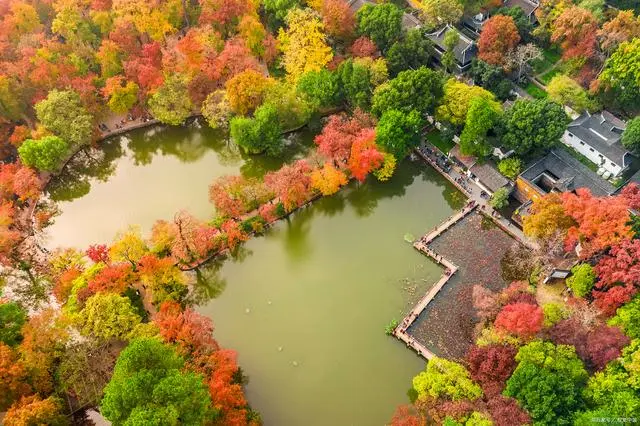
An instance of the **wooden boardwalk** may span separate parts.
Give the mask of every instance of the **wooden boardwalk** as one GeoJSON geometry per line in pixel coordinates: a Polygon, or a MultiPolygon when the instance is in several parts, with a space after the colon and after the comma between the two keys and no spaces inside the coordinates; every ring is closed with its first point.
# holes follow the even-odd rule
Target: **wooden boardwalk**
{"type": "Polygon", "coordinates": [[[437,263],[445,267],[444,273],[438,281],[412,309],[394,331],[393,335],[405,343],[420,355],[427,359],[433,358],[435,354],[413,338],[407,334],[407,330],[419,316],[449,280],[457,272],[458,267],[447,259],[439,255],[429,248],[428,244],[477,208],[475,201],[472,201],[460,211],[446,220],[414,243],[415,248],[433,259],[437,263]]]}

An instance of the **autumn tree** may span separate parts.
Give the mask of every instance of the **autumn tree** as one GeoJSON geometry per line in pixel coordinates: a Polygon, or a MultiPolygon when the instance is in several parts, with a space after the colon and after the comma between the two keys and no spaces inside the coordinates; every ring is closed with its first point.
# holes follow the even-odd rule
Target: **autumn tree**
{"type": "Polygon", "coordinates": [[[349,6],[345,0],[323,0],[322,12],[323,24],[328,34],[338,38],[346,39],[352,36],[355,30],[355,17],[349,6]]]}
{"type": "Polygon", "coordinates": [[[402,12],[394,3],[385,3],[376,5],[366,4],[356,13],[358,35],[368,36],[384,53],[393,43],[399,39],[402,33],[402,12]]]}
{"type": "Polygon", "coordinates": [[[481,97],[491,101],[495,100],[494,95],[481,87],[475,86],[471,86],[453,79],[449,79],[444,85],[444,95],[436,111],[436,117],[440,120],[447,121],[457,126],[464,124],[471,104],[472,99],[481,97]]]}
{"type": "Polygon", "coordinates": [[[61,163],[69,153],[69,145],[63,140],[56,136],[46,136],[38,140],[30,139],[25,140],[22,145],[18,148],[20,159],[25,165],[44,171],[54,171],[60,167],[61,163]]]}
{"type": "Polygon", "coordinates": [[[361,132],[354,141],[351,147],[351,152],[348,163],[348,168],[352,176],[363,183],[367,175],[381,166],[384,160],[384,156],[377,148],[375,143],[376,139],[376,135],[375,130],[369,129],[361,132]]]}
{"type": "Polygon", "coordinates": [[[187,77],[177,74],[166,76],[164,83],[151,97],[148,102],[150,110],[154,117],[166,124],[175,125],[179,125],[185,121],[190,115],[192,111],[192,105],[188,94],[187,77]]]}
{"type": "Polygon", "coordinates": [[[444,24],[453,25],[457,24],[460,20],[464,12],[464,5],[458,0],[422,0],[421,5],[421,10],[429,27],[436,28],[444,24]]]}
{"type": "Polygon", "coordinates": [[[107,419],[116,424],[129,422],[145,424],[167,422],[180,422],[186,424],[201,424],[211,417],[211,400],[200,375],[183,371],[184,362],[172,348],[154,339],[135,339],[121,352],[116,363],[111,381],[106,386],[101,404],[101,412],[107,419]]]}
{"type": "Polygon", "coordinates": [[[521,39],[514,21],[510,16],[500,15],[495,15],[486,21],[483,26],[478,42],[479,54],[480,59],[492,65],[505,66],[507,63],[507,58],[518,44],[521,39]]]}
{"type": "Polygon", "coordinates": [[[494,323],[496,327],[510,333],[526,338],[534,335],[541,330],[544,318],[542,310],[539,306],[525,303],[513,303],[505,306],[498,315],[494,323]]]}
{"type": "Polygon", "coordinates": [[[569,228],[575,224],[575,221],[566,213],[560,196],[556,193],[551,193],[533,201],[530,215],[525,216],[524,221],[523,228],[525,235],[539,239],[548,239],[558,232],[562,233],[566,233],[569,228]]]}
{"type": "Polygon", "coordinates": [[[199,24],[210,24],[218,27],[222,29],[238,21],[243,15],[248,14],[252,11],[252,2],[240,0],[204,0],[200,2],[201,9],[199,19],[199,24]]]}
{"type": "Polygon", "coordinates": [[[391,420],[391,426],[426,426],[426,420],[411,405],[402,405],[397,407],[395,411],[391,420]]]}
{"type": "Polygon", "coordinates": [[[454,401],[457,401],[465,399],[474,400],[482,396],[482,389],[471,379],[470,374],[461,364],[441,358],[434,357],[427,363],[426,370],[413,378],[413,388],[417,392],[418,398],[423,400],[429,398],[442,398],[454,401]]]}
{"type": "Polygon", "coordinates": [[[325,163],[322,168],[316,169],[311,173],[311,184],[313,188],[319,191],[326,196],[334,194],[343,186],[347,184],[347,178],[343,171],[337,169],[330,163],[325,163]]]}
{"type": "Polygon", "coordinates": [[[622,349],[630,343],[630,339],[617,327],[612,327],[600,325],[589,332],[586,343],[589,359],[595,370],[601,370],[605,368],[608,363],[620,357],[622,353],[622,349]]]}
{"type": "Polygon", "coordinates": [[[158,326],[160,330],[160,334],[165,342],[169,344],[175,345],[178,353],[184,356],[195,356],[219,349],[219,346],[213,337],[213,324],[210,319],[197,313],[191,309],[183,310],[181,306],[174,302],[166,302],[161,305],[160,310],[154,321],[158,326]]]}
{"type": "Polygon", "coordinates": [[[561,106],[545,99],[535,100],[526,100],[518,99],[511,108],[507,110],[504,116],[504,133],[502,140],[505,145],[513,150],[519,155],[525,155],[543,151],[552,147],[558,143],[565,130],[568,123],[568,117],[561,106]]]}
{"type": "Polygon", "coordinates": [[[164,79],[161,69],[162,65],[162,53],[160,44],[156,42],[143,44],[139,56],[130,58],[128,61],[124,62],[124,68],[125,74],[128,80],[136,82],[140,89],[141,93],[146,94],[162,86],[164,79]]]}
{"type": "Polygon", "coordinates": [[[353,42],[349,49],[352,56],[357,57],[372,57],[379,56],[378,48],[374,42],[369,38],[365,36],[360,36],[353,42]]]}
{"type": "Polygon", "coordinates": [[[105,86],[102,90],[103,96],[108,99],[107,103],[112,112],[121,114],[125,113],[131,109],[137,100],[139,88],[135,82],[129,81],[125,81],[122,76],[118,76],[110,78],[105,82],[105,86]]]}
{"type": "Polygon", "coordinates": [[[256,109],[262,102],[265,91],[273,82],[262,74],[253,70],[247,70],[238,74],[228,81],[225,86],[230,106],[235,113],[242,115],[246,115],[256,109]]]}
{"type": "Polygon", "coordinates": [[[12,348],[3,343],[0,343],[0,386],[4,390],[0,395],[0,409],[5,411],[17,400],[21,397],[31,393],[31,388],[27,381],[28,377],[28,373],[24,365],[20,360],[17,352],[12,348]]]}
{"type": "Polygon", "coordinates": [[[402,71],[413,69],[417,69],[428,64],[430,60],[435,54],[435,50],[433,44],[429,38],[419,29],[414,28],[407,31],[403,38],[397,41],[390,47],[385,56],[386,58],[390,74],[393,78],[402,71]]]}
{"type": "Polygon", "coordinates": [[[266,188],[263,183],[256,179],[239,176],[222,176],[214,181],[209,188],[209,200],[214,204],[217,215],[225,217],[238,217],[249,211],[253,210],[270,199],[272,195],[266,188]]]}
{"type": "Polygon", "coordinates": [[[318,152],[340,169],[346,167],[351,151],[351,146],[360,133],[365,129],[369,129],[375,127],[375,122],[372,117],[361,111],[357,110],[351,118],[343,114],[339,114],[331,115],[320,134],[317,135],[314,140],[318,148],[318,152]]]}
{"type": "Polygon", "coordinates": [[[82,334],[91,337],[95,337],[106,340],[114,338],[125,339],[135,326],[140,323],[140,319],[128,298],[112,293],[98,293],[87,300],[85,305],[78,318],[82,334]]]}
{"type": "Polygon", "coordinates": [[[591,12],[575,5],[564,10],[560,16],[554,21],[553,25],[554,29],[551,38],[551,42],[559,42],[563,50],[563,58],[568,59],[578,57],[582,57],[588,59],[594,57],[596,46],[596,37],[598,29],[598,24],[595,18],[591,12]]]}
{"type": "Polygon", "coordinates": [[[516,366],[515,356],[518,350],[512,346],[502,345],[489,345],[487,346],[473,346],[467,354],[466,359],[470,374],[472,379],[483,387],[485,394],[490,395],[496,394],[501,392],[507,379],[511,376],[516,366]]]}
{"type": "Polygon", "coordinates": [[[54,89],[49,92],[46,98],[36,104],[35,108],[38,119],[47,129],[54,133],[71,146],[78,146],[90,142],[93,126],[91,117],[82,103],[80,97],[77,92],[71,90],[61,91],[54,89]]]}
{"type": "Polygon", "coordinates": [[[144,289],[151,292],[151,300],[155,307],[166,301],[170,301],[179,303],[183,303],[188,293],[188,289],[184,275],[180,269],[176,267],[174,259],[170,257],[161,257],[151,254],[147,254],[140,259],[138,267],[138,277],[144,289]]]}
{"type": "Polygon", "coordinates": [[[421,132],[424,122],[420,115],[417,111],[413,110],[407,114],[397,110],[392,109],[386,111],[382,116],[376,127],[376,144],[384,151],[391,154],[397,159],[403,159],[411,150],[419,145],[421,132]]]}
{"type": "Polygon", "coordinates": [[[37,395],[23,397],[7,411],[3,424],[7,426],[15,426],[36,425],[45,424],[53,426],[63,426],[68,424],[68,420],[62,412],[62,407],[60,401],[53,396],[43,399],[37,395]]]}
{"type": "Polygon", "coordinates": [[[443,95],[443,84],[441,75],[423,66],[415,70],[402,71],[394,78],[376,88],[372,101],[372,112],[378,116],[382,116],[387,111],[392,109],[406,113],[410,113],[413,109],[423,116],[433,113],[437,104],[443,95]]]}
{"type": "Polygon", "coordinates": [[[487,407],[494,425],[497,426],[510,426],[516,424],[523,425],[532,423],[529,415],[518,403],[515,399],[500,395],[490,399],[487,403],[487,407]]]}
{"type": "Polygon", "coordinates": [[[296,82],[303,73],[310,71],[317,71],[323,68],[333,57],[331,49],[327,44],[324,32],[324,26],[317,16],[313,11],[295,8],[290,11],[286,18],[287,30],[281,29],[278,38],[280,43],[279,47],[283,54],[282,63],[291,81],[296,82]]]}
{"type": "Polygon", "coordinates": [[[587,188],[579,188],[573,193],[562,193],[563,203],[566,213],[576,221],[576,226],[569,228],[565,242],[565,249],[573,249],[580,241],[580,257],[587,258],[631,236],[630,228],[628,224],[629,216],[629,202],[623,196],[611,197],[594,197],[587,188]]]}
{"type": "Polygon", "coordinates": [[[547,86],[547,90],[550,99],[562,105],[567,105],[580,114],[586,110],[592,110],[594,107],[594,103],[589,97],[586,91],[573,79],[563,74],[559,74],[554,76],[547,86]]]}
{"type": "Polygon", "coordinates": [[[227,129],[229,125],[229,121],[232,115],[232,111],[230,103],[226,93],[224,90],[217,90],[210,93],[202,104],[201,111],[210,127],[214,129],[227,129]]]}
{"type": "Polygon", "coordinates": [[[614,18],[604,23],[597,34],[600,41],[600,46],[604,51],[609,52],[618,47],[621,43],[626,42],[632,39],[640,36],[640,21],[631,10],[621,10],[616,14],[614,18]]]}
{"type": "Polygon", "coordinates": [[[266,174],[264,180],[268,188],[274,192],[283,204],[286,210],[290,211],[302,205],[307,201],[311,191],[311,168],[306,160],[299,160],[290,165],[286,165],[276,171],[266,174]]]}

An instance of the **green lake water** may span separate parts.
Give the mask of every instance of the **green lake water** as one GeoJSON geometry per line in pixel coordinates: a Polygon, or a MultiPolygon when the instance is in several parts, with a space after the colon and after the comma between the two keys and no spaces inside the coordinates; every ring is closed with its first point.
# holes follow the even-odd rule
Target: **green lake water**
{"type": "MultiPolygon", "coordinates": [[[[200,271],[195,294],[200,312],[214,319],[216,339],[224,346],[238,351],[238,361],[249,378],[247,393],[250,404],[262,415],[266,426],[373,426],[387,424],[397,404],[407,402],[406,392],[413,376],[424,367],[424,361],[396,340],[383,334],[385,326],[394,318],[398,319],[441,276],[439,268],[414,250],[404,239],[406,234],[418,236],[437,225],[463,203],[459,193],[430,167],[407,161],[401,164],[391,182],[381,183],[372,180],[361,185],[351,184],[337,195],[320,200],[277,224],[263,236],[249,240],[233,258],[219,260],[200,271]]],[[[61,214],[49,231],[49,245],[85,246],[92,242],[110,241],[115,232],[135,222],[147,231],[156,218],[171,218],[176,209],[185,208],[205,219],[213,212],[207,200],[207,187],[214,177],[231,173],[259,175],[278,166],[278,162],[239,156],[219,136],[192,123],[188,128],[143,130],[111,141],[106,151],[111,160],[99,159],[94,162],[108,164],[108,172],[92,171],[90,166],[70,171],[52,190],[52,196],[60,201],[61,214]]],[[[305,154],[311,142],[312,130],[299,136],[288,151],[287,160],[305,154]]]]}

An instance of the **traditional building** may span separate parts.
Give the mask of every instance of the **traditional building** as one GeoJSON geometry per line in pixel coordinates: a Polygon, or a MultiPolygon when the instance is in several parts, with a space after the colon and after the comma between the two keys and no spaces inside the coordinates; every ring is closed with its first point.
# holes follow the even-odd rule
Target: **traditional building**
{"type": "Polygon", "coordinates": [[[477,50],[474,41],[469,38],[453,27],[449,25],[445,25],[444,27],[434,32],[426,35],[433,41],[438,60],[440,60],[447,50],[444,40],[448,31],[454,31],[458,33],[459,37],[457,45],[453,49],[456,62],[456,67],[459,72],[465,72],[471,65],[472,60],[476,55],[477,50]]]}
{"type": "Polygon", "coordinates": [[[563,136],[563,142],[585,156],[600,168],[599,172],[606,178],[619,176],[631,163],[635,157],[627,150],[623,146],[621,142],[621,136],[626,126],[625,122],[606,111],[593,114],[584,112],[569,125],[563,136]]]}

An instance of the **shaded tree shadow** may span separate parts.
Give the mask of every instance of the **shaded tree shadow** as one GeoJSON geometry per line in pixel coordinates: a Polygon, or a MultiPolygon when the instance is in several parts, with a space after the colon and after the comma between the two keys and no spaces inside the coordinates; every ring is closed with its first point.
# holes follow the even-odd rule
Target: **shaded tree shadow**
{"type": "Polygon", "coordinates": [[[191,290],[187,299],[187,303],[193,305],[201,305],[205,304],[211,300],[220,296],[226,287],[227,283],[226,279],[221,276],[221,268],[226,260],[226,256],[218,256],[207,263],[193,270],[194,281],[191,290]]]}

